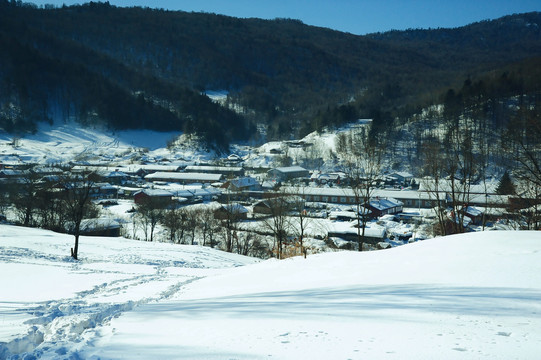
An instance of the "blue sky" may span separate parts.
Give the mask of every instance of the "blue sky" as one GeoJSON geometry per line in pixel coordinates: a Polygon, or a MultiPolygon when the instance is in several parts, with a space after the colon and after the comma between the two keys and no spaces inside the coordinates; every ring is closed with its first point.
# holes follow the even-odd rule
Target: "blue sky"
{"type": "MultiPolygon", "coordinates": [[[[114,6],[144,6],[174,10],[193,11],[197,12],[201,11],[239,17],[253,17],[271,19],[279,17],[301,19],[305,24],[325,27],[360,35],[373,32],[414,28],[456,27],[483,20],[492,19],[511,14],[535,11],[541,11],[541,0],[375,0],[153,0],[108,0],[114,6]]],[[[38,5],[51,4],[60,6],[87,2],[88,1],[52,0],[30,1],[38,5]]]]}

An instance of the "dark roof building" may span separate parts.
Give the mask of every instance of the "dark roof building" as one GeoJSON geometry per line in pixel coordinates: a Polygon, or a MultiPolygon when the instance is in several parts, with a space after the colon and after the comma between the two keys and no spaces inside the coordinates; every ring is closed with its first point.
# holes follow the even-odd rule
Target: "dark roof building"
{"type": "Polygon", "coordinates": [[[284,181],[295,178],[305,178],[309,176],[309,171],[300,166],[290,166],[288,167],[280,167],[272,169],[267,172],[268,178],[275,179],[279,181],[284,181]]]}

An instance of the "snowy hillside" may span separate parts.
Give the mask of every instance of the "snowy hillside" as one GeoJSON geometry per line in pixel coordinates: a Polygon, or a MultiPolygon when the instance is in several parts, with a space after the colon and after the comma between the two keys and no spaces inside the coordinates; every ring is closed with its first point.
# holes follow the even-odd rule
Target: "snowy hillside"
{"type": "Polygon", "coordinates": [[[279,261],[261,261],[200,247],[134,241],[117,238],[82,238],[79,263],[68,257],[73,237],[41,230],[0,225],[0,358],[83,359],[264,359],[434,359],[537,359],[541,345],[541,232],[488,232],[433,239],[383,251],[329,253],[279,261]]]}
{"type": "Polygon", "coordinates": [[[215,154],[197,153],[184,148],[181,154],[172,153],[166,148],[167,142],[178,136],[179,132],[159,132],[147,130],[129,130],[113,132],[104,129],[92,128],[86,128],[74,123],[52,125],[40,124],[39,131],[34,135],[26,135],[22,138],[14,137],[0,130],[0,163],[9,164],[34,163],[64,163],[75,160],[96,163],[109,163],[114,164],[138,161],[145,156],[151,159],[158,159],[166,157],[173,160],[177,158],[195,160],[205,159],[215,154]]]}
{"type": "MultiPolygon", "coordinates": [[[[33,164],[58,164],[76,161],[97,164],[117,165],[145,161],[153,162],[163,160],[195,163],[216,160],[217,154],[200,148],[184,135],[174,132],[159,132],[148,130],[127,130],[113,132],[105,129],[84,127],[74,123],[61,123],[50,125],[41,123],[37,134],[18,137],[0,131],[0,164],[10,165],[33,164]],[[168,143],[174,144],[172,148],[167,147],[168,143]]],[[[297,164],[308,158],[322,157],[325,162],[329,162],[335,149],[335,140],[338,133],[367,124],[369,120],[359,120],[358,122],[333,132],[318,134],[314,132],[299,141],[312,144],[307,152],[301,148],[291,148],[288,154],[297,164]]],[[[232,144],[231,151],[244,159],[246,166],[259,167],[271,167],[277,156],[270,153],[272,149],[280,149],[287,146],[286,142],[272,141],[257,147],[253,147],[240,144],[232,144]]],[[[329,163],[330,170],[333,164],[329,163]]]]}

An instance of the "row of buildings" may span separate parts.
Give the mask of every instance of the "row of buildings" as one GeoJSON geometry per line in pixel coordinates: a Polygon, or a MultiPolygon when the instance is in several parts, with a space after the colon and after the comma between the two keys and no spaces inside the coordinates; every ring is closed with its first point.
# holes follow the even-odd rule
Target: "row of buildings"
{"type": "MultiPolygon", "coordinates": [[[[121,197],[132,199],[137,203],[153,198],[161,198],[169,202],[174,202],[180,206],[193,203],[215,201],[227,204],[217,211],[216,218],[222,216],[219,212],[228,211],[227,206],[232,206],[232,201],[236,202],[235,211],[248,215],[242,204],[250,204],[253,213],[267,214],[269,210],[268,198],[279,195],[295,196],[302,199],[309,206],[309,204],[346,205],[351,208],[359,202],[358,194],[348,187],[346,174],[340,172],[328,173],[311,172],[299,166],[273,168],[253,176],[247,176],[244,167],[233,166],[185,165],[181,166],[149,164],[150,165],[130,165],[111,168],[103,167],[75,166],[69,171],[74,172],[92,170],[99,174],[103,182],[96,183],[93,192],[93,199],[108,199],[121,197]],[[170,183],[185,185],[194,184],[202,185],[171,190],[170,183]],[[291,185],[285,186],[276,186],[287,182],[291,185]]],[[[379,185],[386,184],[388,188],[377,188],[372,192],[370,201],[361,206],[362,213],[372,218],[377,218],[384,215],[396,215],[403,214],[405,209],[422,209],[433,208],[440,202],[449,202],[449,192],[444,188],[437,192],[427,190],[420,181],[416,187],[407,186],[415,182],[412,175],[407,173],[395,173],[383,177],[379,185]]],[[[472,209],[471,216],[475,220],[477,210],[475,206],[483,207],[504,208],[509,205],[510,197],[475,191],[469,197],[467,208],[472,209]]],[[[28,175],[30,170],[4,169],[0,169],[0,182],[16,181],[28,175]]],[[[31,170],[44,178],[52,179],[62,173],[62,169],[42,168],[31,170]]],[[[338,220],[352,220],[352,214],[347,212],[340,214],[335,212],[333,216],[338,220]]]]}

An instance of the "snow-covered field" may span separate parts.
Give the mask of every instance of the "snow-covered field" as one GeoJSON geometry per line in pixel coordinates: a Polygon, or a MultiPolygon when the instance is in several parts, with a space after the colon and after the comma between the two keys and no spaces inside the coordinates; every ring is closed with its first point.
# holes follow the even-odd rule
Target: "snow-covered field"
{"type": "Polygon", "coordinates": [[[409,359],[538,359],[541,346],[541,232],[487,232],[431,239],[383,251],[324,253],[303,258],[261,261],[200,247],[134,241],[117,238],[81,237],[80,261],[71,260],[68,253],[73,241],[72,236],[0,224],[0,358],[17,359],[409,359]]]}

